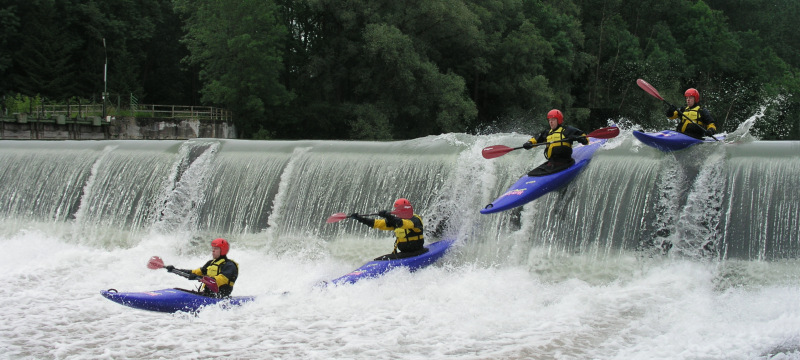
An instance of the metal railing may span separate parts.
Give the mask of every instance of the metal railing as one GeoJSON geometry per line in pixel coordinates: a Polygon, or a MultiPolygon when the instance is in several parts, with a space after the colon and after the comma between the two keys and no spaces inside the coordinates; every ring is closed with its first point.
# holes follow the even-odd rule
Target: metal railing
{"type": "MultiPolygon", "coordinates": [[[[223,121],[232,121],[232,114],[228,110],[215,107],[201,106],[166,105],[144,104],[139,104],[133,109],[122,109],[106,105],[106,115],[113,116],[131,116],[138,117],[171,118],[223,121]]],[[[39,105],[32,116],[48,118],[57,115],[64,115],[68,117],[74,117],[101,116],[103,112],[103,108],[102,104],[74,104],[70,105],[39,105]]]]}

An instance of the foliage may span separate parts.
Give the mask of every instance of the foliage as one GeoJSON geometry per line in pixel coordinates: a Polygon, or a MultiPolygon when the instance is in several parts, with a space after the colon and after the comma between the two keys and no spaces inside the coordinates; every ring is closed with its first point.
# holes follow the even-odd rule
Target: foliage
{"type": "Polygon", "coordinates": [[[0,106],[3,110],[3,114],[10,116],[15,113],[37,114],[43,118],[49,117],[46,108],[47,105],[59,105],[63,106],[69,104],[76,110],[70,113],[70,117],[74,118],[80,115],[85,117],[90,115],[101,116],[102,112],[98,109],[101,106],[87,99],[75,97],[59,101],[52,101],[39,95],[33,96],[29,96],[18,93],[4,98],[0,106]],[[92,104],[97,106],[98,111],[91,111],[92,104]],[[45,104],[45,109],[40,108],[45,104]],[[89,110],[85,107],[89,104],[89,110]],[[82,105],[80,108],[76,105],[82,105]]]}
{"type": "Polygon", "coordinates": [[[663,117],[663,105],[636,87],[635,80],[644,77],[671,103],[681,103],[684,89],[695,86],[725,132],[757,114],[766,114],[751,129],[764,139],[800,139],[800,38],[795,36],[795,24],[800,17],[800,2],[789,0],[295,0],[121,0],[110,2],[87,0],[0,0],[0,85],[0,95],[13,100],[17,93],[51,102],[76,97],[99,100],[102,89],[125,97],[134,93],[142,102],[221,106],[233,111],[240,137],[265,139],[298,138],[392,140],[449,132],[468,132],[490,127],[531,133],[545,127],[543,116],[551,107],[563,110],[571,124],[587,130],[605,125],[609,119],[624,120],[652,130],[674,126],[663,117]],[[108,63],[108,81],[102,79],[106,58],[108,63]]]}
{"type": "Polygon", "coordinates": [[[244,0],[235,2],[182,0],[175,2],[176,10],[186,18],[184,41],[191,53],[186,58],[187,63],[200,67],[200,79],[204,81],[202,92],[204,102],[227,107],[236,114],[236,124],[244,134],[252,134],[268,123],[265,118],[267,108],[284,105],[294,97],[279,80],[284,67],[282,59],[283,41],[287,30],[279,23],[275,15],[277,8],[271,1],[255,0],[244,0]]]}
{"type": "Polygon", "coordinates": [[[9,114],[20,113],[33,113],[38,106],[41,105],[42,101],[41,97],[38,95],[34,97],[26,96],[18,93],[13,96],[10,96],[4,99],[3,106],[9,114]]]}
{"type": "Polygon", "coordinates": [[[0,92],[5,95],[18,92],[31,96],[37,94],[56,100],[64,100],[74,96],[99,99],[104,88],[115,94],[136,93],[141,100],[150,102],[167,101],[190,104],[196,91],[191,86],[196,75],[180,67],[180,60],[187,50],[178,41],[179,22],[172,11],[170,0],[120,0],[111,2],[78,0],[36,0],[24,1],[0,0],[0,49],[0,78],[9,80],[0,82],[0,92]],[[106,58],[108,65],[107,79],[103,80],[106,58]]]}
{"type": "Polygon", "coordinates": [[[268,140],[272,139],[272,133],[267,130],[263,128],[261,128],[253,134],[252,139],[257,140],[268,140]]]}

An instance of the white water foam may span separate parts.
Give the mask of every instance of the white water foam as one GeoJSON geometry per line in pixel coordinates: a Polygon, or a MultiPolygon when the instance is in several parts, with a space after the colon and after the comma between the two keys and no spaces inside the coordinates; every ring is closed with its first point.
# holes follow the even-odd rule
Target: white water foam
{"type": "Polygon", "coordinates": [[[0,358],[15,359],[154,358],[185,359],[208,358],[267,359],[600,359],[800,359],[800,286],[797,262],[734,262],[714,264],[677,260],[642,260],[630,255],[603,261],[578,256],[540,257],[537,267],[485,266],[459,261],[460,249],[448,255],[442,264],[413,273],[400,269],[376,279],[343,286],[320,288],[312,286],[319,280],[341,276],[356,266],[328,255],[315,259],[260,250],[238,249],[234,240],[230,256],[239,262],[242,271],[234,294],[259,296],[254,303],[227,310],[210,307],[196,315],[154,313],[128,308],[104,299],[98,291],[112,287],[122,291],[141,291],[172,287],[190,287],[189,281],[160,270],[148,270],[145,265],[149,256],[159,254],[169,264],[181,267],[200,266],[211,254],[185,255],[171,245],[170,235],[149,237],[130,249],[103,250],[63,241],[55,225],[32,224],[31,229],[0,233],[0,244],[10,256],[6,262],[6,285],[0,289],[0,345],[4,350],[0,358]]]}

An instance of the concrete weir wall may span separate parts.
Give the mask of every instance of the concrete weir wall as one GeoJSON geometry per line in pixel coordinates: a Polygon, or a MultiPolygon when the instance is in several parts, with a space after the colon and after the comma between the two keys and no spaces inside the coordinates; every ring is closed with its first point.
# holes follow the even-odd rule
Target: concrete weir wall
{"type": "Polygon", "coordinates": [[[171,118],[113,117],[108,121],[104,121],[99,117],[89,117],[82,119],[67,119],[63,115],[48,119],[32,119],[26,114],[14,114],[14,118],[0,118],[0,140],[24,140],[28,139],[45,140],[126,140],[145,139],[149,140],[160,139],[227,138],[236,138],[235,126],[227,122],[206,120],[171,118]]]}

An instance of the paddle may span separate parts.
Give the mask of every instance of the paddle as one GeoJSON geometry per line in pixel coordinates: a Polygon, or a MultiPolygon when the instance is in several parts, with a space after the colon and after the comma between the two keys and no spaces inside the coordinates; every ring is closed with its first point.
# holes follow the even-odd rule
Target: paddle
{"type": "MultiPolygon", "coordinates": [[[[341,221],[350,217],[350,216],[342,212],[337,213],[333,214],[326,220],[326,223],[335,223],[341,221]]],[[[374,216],[379,215],[378,213],[374,213],[372,214],[365,214],[360,216],[374,216]]]]}
{"type": "MultiPolygon", "coordinates": [[[[665,100],[654,87],[642,79],[637,79],[637,85],[645,91],[654,97],[662,101],[671,107],[678,108],[665,100]]],[[[678,111],[679,114],[688,120],[693,124],[701,128],[705,133],[705,129],[699,124],[684,114],[679,109],[678,111]]],[[[717,141],[721,141],[712,135],[707,135],[717,141]]]]}
{"type": "MultiPolygon", "coordinates": [[[[501,145],[495,145],[484,148],[482,151],[482,156],[487,159],[490,159],[502,156],[512,151],[525,148],[523,147],[517,147],[513,148],[501,145]]],[[[619,134],[619,128],[614,126],[611,127],[601,128],[590,133],[586,136],[601,139],[609,139],[615,137],[619,134]]],[[[561,140],[557,141],[533,144],[536,146],[545,145],[565,141],[561,140]]]]}
{"type": "MultiPolygon", "coordinates": [[[[215,279],[211,277],[207,276],[203,276],[198,279],[197,280],[206,285],[212,292],[217,293],[219,292],[219,289],[215,279]]],[[[163,260],[157,256],[152,256],[149,260],[147,266],[150,269],[156,270],[157,269],[165,268],[163,260]]],[[[192,274],[179,270],[169,270],[167,271],[189,279],[192,274]]]]}

